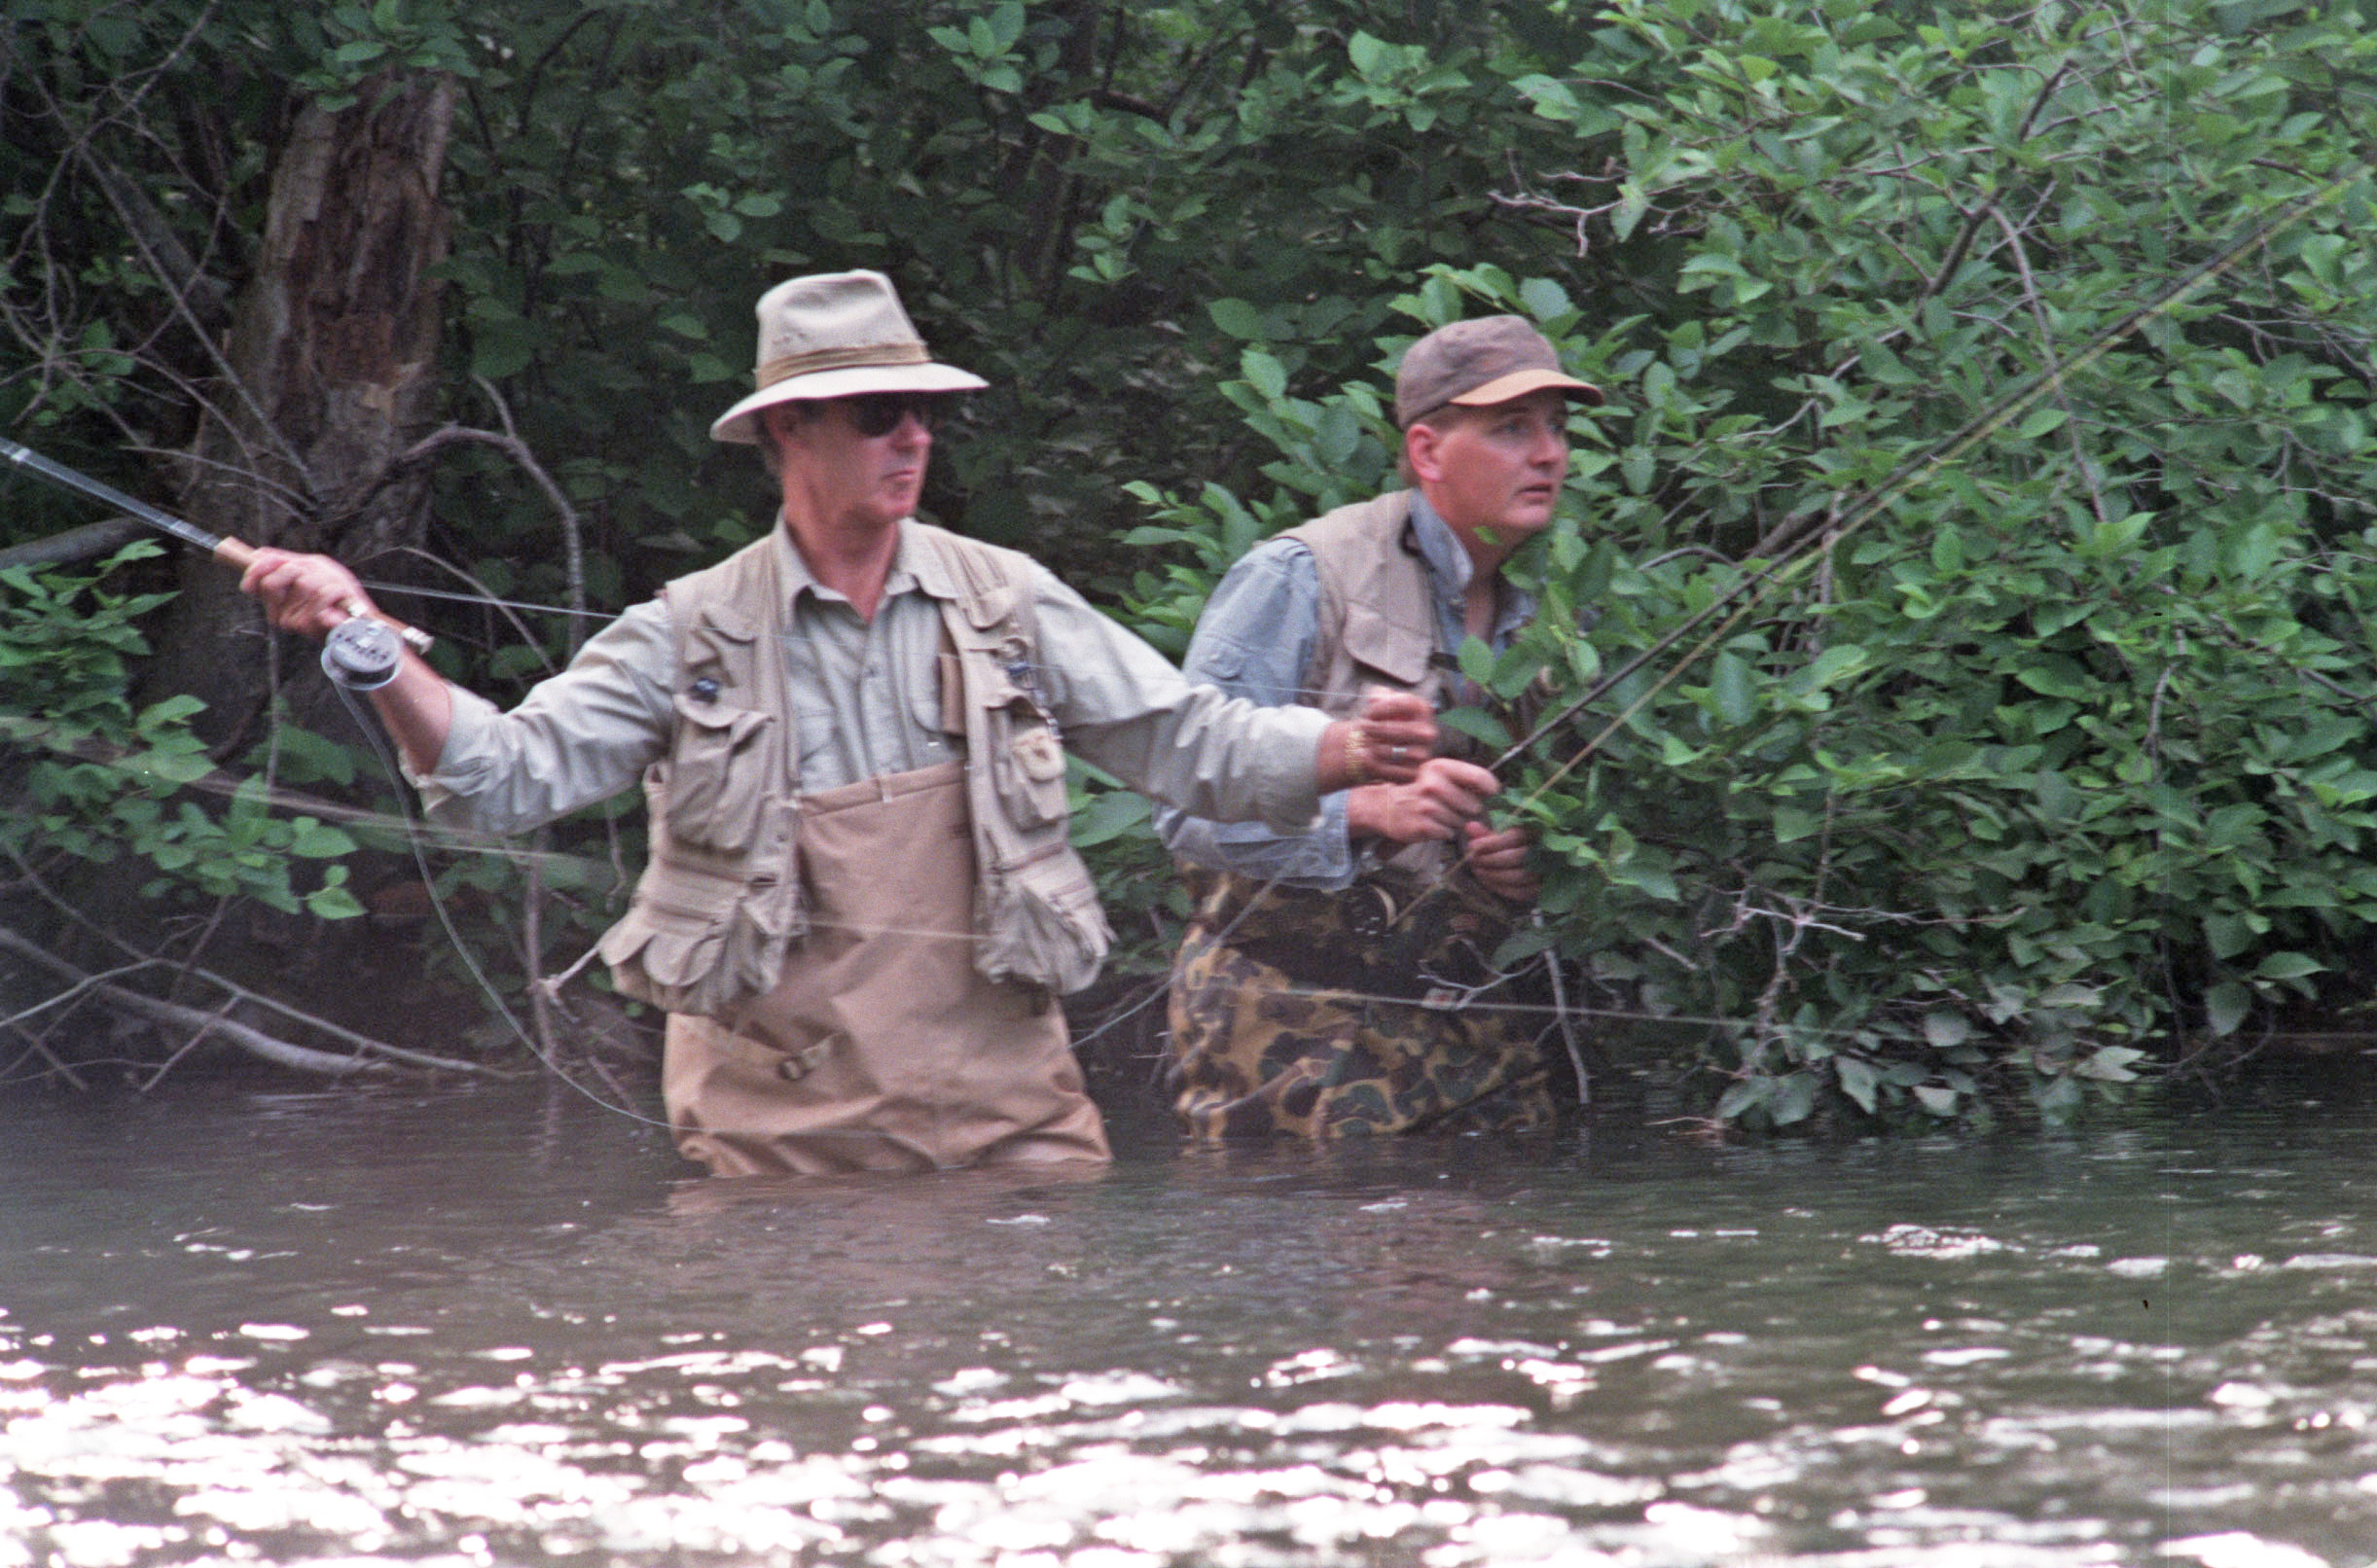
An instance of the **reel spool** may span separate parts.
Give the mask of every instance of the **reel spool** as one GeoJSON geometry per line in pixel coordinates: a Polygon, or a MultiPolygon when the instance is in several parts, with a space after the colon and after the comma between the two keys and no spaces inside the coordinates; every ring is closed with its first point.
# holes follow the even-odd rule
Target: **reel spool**
{"type": "Polygon", "coordinates": [[[395,630],[382,622],[364,616],[351,617],[330,631],[322,644],[321,662],[327,678],[349,691],[368,692],[386,685],[394,679],[401,665],[403,642],[395,630]]]}

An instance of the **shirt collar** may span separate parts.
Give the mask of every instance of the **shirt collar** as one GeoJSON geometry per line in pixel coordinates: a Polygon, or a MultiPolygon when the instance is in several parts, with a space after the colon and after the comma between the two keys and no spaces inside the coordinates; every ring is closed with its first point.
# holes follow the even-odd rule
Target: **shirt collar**
{"type": "MultiPolygon", "coordinates": [[[[902,519],[895,554],[885,581],[883,595],[885,599],[917,589],[941,600],[956,596],[939,553],[927,548],[916,530],[914,518],[902,519]]],[[[848,602],[843,594],[818,583],[799,549],[794,544],[779,512],[771,535],[780,581],[785,587],[787,604],[797,606],[804,592],[832,602],[848,602]]]]}
{"type": "MultiPolygon", "coordinates": [[[[1411,490],[1410,519],[1414,538],[1433,580],[1439,617],[1450,631],[1457,633],[1463,624],[1462,599],[1473,574],[1474,563],[1459,538],[1417,487],[1411,490]]],[[[1499,649],[1534,615],[1535,599],[1504,578],[1497,598],[1497,613],[1491,643],[1499,649]]],[[[1458,647],[1458,635],[1450,643],[1458,647]]]]}

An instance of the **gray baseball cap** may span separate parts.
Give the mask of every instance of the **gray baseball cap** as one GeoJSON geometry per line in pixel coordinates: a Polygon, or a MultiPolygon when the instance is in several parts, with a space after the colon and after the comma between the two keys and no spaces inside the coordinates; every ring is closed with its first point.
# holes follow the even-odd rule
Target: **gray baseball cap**
{"type": "Polygon", "coordinates": [[[1398,427],[1407,427],[1418,417],[1443,406],[1483,407],[1508,402],[1545,388],[1559,389],[1596,407],[1606,401],[1600,388],[1563,373],[1554,346],[1527,319],[1512,314],[1458,321],[1426,335],[1409,347],[1397,372],[1394,414],[1398,427]]]}

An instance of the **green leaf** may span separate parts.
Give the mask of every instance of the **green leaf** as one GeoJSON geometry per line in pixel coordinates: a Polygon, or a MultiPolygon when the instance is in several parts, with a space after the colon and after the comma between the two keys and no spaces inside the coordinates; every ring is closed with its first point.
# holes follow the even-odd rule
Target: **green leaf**
{"type": "Polygon", "coordinates": [[[299,817],[292,822],[292,836],[289,847],[290,853],[304,858],[328,859],[351,853],[359,847],[351,837],[339,828],[321,823],[310,817],[299,817]]]}
{"type": "Polygon", "coordinates": [[[1948,1051],[1963,1045],[1971,1035],[1971,1022],[1963,1015],[1942,1009],[1935,1009],[1924,1015],[1923,1027],[1927,1042],[1934,1051],[1948,1051]]]}
{"type": "Polygon", "coordinates": [[[207,777],[215,771],[214,765],[203,750],[181,751],[154,748],[133,758],[130,765],[135,771],[152,775],[164,782],[176,785],[188,785],[207,777]]]}
{"type": "Polygon", "coordinates": [[[1349,55],[1355,69],[1364,79],[1374,81],[1387,74],[1393,61],[1394,52],[1391,46],[1366,32],[1356,30],[1349,41],[1349,55]]]}
{"type": "Polygon", "coordinates": [[[1491,715],[1470,707],[1455,707],[1442,712],[1436,717],[1440,728],[1452,730],[1475,739],[1492,751],[1497,754],[1508,749],[1514,740],[1507,728],[1491,715]]]}
{"type": "Polygon", "coordinates": [[[1209,303],[1207,311],[1217,328],[1231,337],[1244,340],[1258,340],[1265,336],[1260,314],[1255,307],[1243,300],[1235,298],[1223,298],[1209,303]]]}
{"type": "Polygon", "coordinates": [[[351,919],[368,911],[344,886],[326,886],[306,895],[305,901],[306,909],[319,919],[330,920],[351,919]]]}
{"type": "Polygon", "coordinates": [[[2130,1064],[2143,1058],[2145,1051],[2126,1047],[2104,1047],[2073,1065],[2071,1071],[2078,1076],[2106,1082],[2135,1082],[2138,1075],[2130,1069],[2130,1064]]]}
{"type": "Polygon", "coordinates": [[[1735,1120],[1750,1109],[1764,1105],[1775,1092],[1775,1080],[1764,1077],[1754,1077],[1738,1080],[1732,1084],[1720,1097],[1712,1113],[1716,1120],[1723,1122],[1735,1120]]]}
{"type": "Polygon", "coordinates": [[[1286,390],[1286,375],[1283,368],[1274,356],[1260,349],[1249,347],[1241,353],[1241,371],[1245,379],[1263,399],[1275,402],[1284,397],[1286,390]]]}
{"type": "Polygon", "coordinates": [[[1717,655],[1712,661],[1711,689],[1719,715],[1726,723],[1737,727],[1748,724],[1758,712],[1754,673],[1747,662],[1729,651],[1717,655]]]}
{"type": "Polygon", "coordinates": [[[2215,1036],[2225,1037],[2234,1033],[2249,1014],[2251,1004],[2251,993],[2243,983],[2234,981],[2224,981],[2210,988],[2204,995],[2208,1024],[2215,1036]]]}
{"type": "Polygon", "coordinates": [[[1834,1059],[1834,1073],[1843,1092],[1865,1112],[1871,1115],[1875,1110],[1880,1078],[1874,1067],[1862,1059],[1852,1056],[1839,1056],[1834,1059]]]}
{"type": "Polygon", "coordinates": [[[1093,795],[1086,807],[1073,816],[1070,839],[1078,847],[1089,847],[1108,842],[1142,826],[1150,820],[1152,808],[1145,798],[1128,790],[1105,790],[1093,795]]]}
{"type": "Polygon", "coordinates": [[[1520,298],[1527,309],[1539,321],[1549,322],[1567,315],[1574,309],[1567,290],[1557,282],[1547,278],[1530,277],[1520,285],[1520,298]]]}
{"type": "Polygon", "coordinates": [[[2023,420],[2015,433],[2017,439],[2028,442],[2034,441],[2062,427],[2070,417],[2067,410],[2058,407],[2041,407],[2033,410],[2023,420]]]}
{"type": "Polygon", "coordinates": [[[1868,666],[1870,659],[1866,649],[1853,643],[1825,647],[1799,677],[1806,690],[1822,690],[1860,672],[1868,666]]]}
{"type": "Polygon", "coordinates": [[[2082,700],[2094,698],[2095,689],[2084,668],[2071,659],[2056,655],[2041,655],[2033,662],[2015,671],[2015,677],[2022,685],[2041,695],[2082,700]]]}
{"type": "Polygon", "coordinates": [[[1913,1094],[1926,1111],[1938,1118],[1947,1118],[1955,1115],[1959,1100],[1959,1093],[1954,1087],[1930,1084],[1920,1084],[1913,1087],[1913,1094]]]}

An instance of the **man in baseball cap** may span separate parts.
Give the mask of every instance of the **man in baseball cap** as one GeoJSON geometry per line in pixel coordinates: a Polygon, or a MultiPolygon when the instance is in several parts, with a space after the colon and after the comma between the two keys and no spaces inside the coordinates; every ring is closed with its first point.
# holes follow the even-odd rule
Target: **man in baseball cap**
{"type": "MultiPolygon", "coordinates": [[[[1523,830],[1491,831],[1479,817],[1499,785],[1462,735],[1439,731],[1448,744],[1409,780],[1370,780],[1326,799],[1318,827],[1289,834],[1163,809],[1157,825],[1189,880],[1196,910],[1174,961],[1170,1008],[1174,1103],[1191,1132],[1209,1139],[1290,1132],[1315,1138],[1401,1131],[1517,1130],[1549,1125],[1554,1110],[1536,1017],[1522,1010],[1459,1005],[1516,917],[1537,896],[1523,830]]],[[[1601,390],[1562,370],[1555,347],[1525,318],[1506,315],[1456,322],[1419,339],[1401,360],[1393,399],[1406,489],[1337,510],[1262,544],[1234,566],[1207,604],[1183,667],[1190,677],[1267,705],[1305,705],[1342,716],[1381,690],[1416,694],[1436,707],[1492,705],[1492,698],[1459,676],[1455,654],[1469,636],[1500,653],[1534,612],[1531,600],[1501,574],[1512,552],[1553,521],[1567,474],[1568,405],[1603,403],[1601,390]]]]}
{"type": "MultiPolygon", "coordinates": [[[[962,538],[916,518],[941,404],[984,381],[932,358],[886,277],[853,270],[790,279],[759,301],[756,388],[716,419],[716,440],[761,446],[777,491],[777,525],[763,538],[629,610],[509,713],[445,681],[414,654],[373,697],[438,822],[520,833],[642,781],[649,810],[650,856],[629,909],[598,944],[618,989],[667,1014],[662,1088],[679,1150],[726,1176],[1100,1160],[1108,1148],[1053,998],[1092,980],[1111,939],[1088,871],[1068,843],[1065,746],[1151,796],[1204,815],[1296,829],[1315,818],[1319,798],[1363,777],[1415,778],[1436,731],[1425,701],[1398,693],[1344,716],[1261,706],[1185,682],[1173,667],[1024,554],[962,538]]],[[[330,558],[263,550],[243,580],[282,627],[318,636],[371,605],[350,572],[330,558]]]]}

